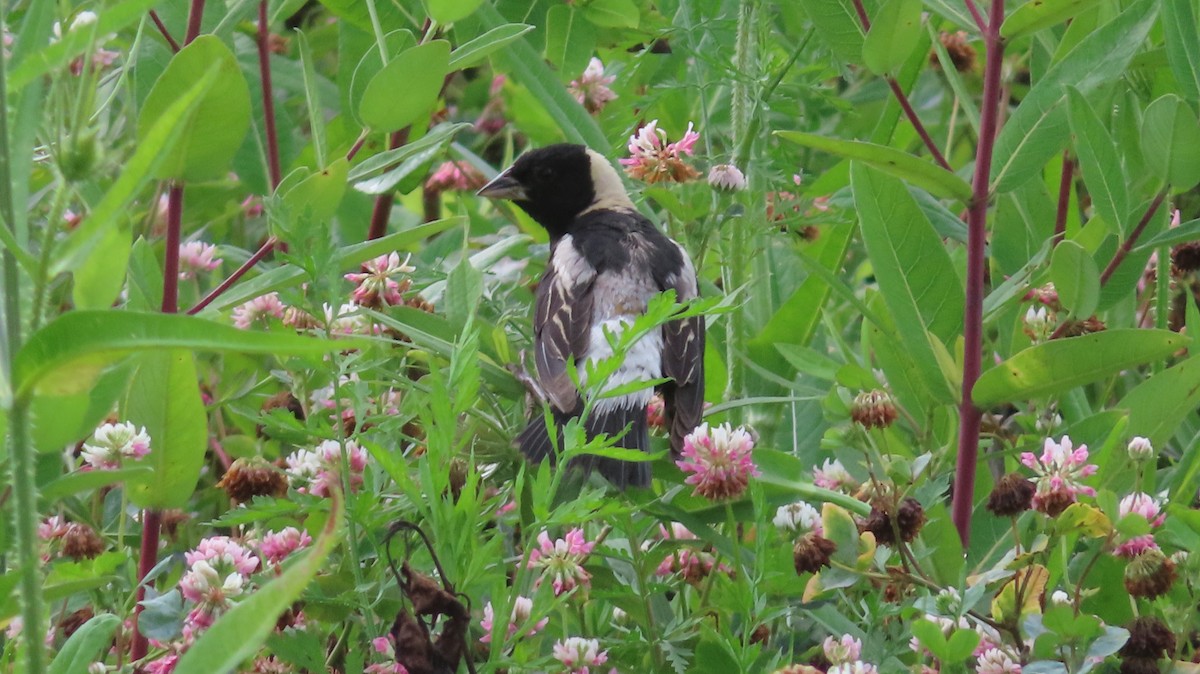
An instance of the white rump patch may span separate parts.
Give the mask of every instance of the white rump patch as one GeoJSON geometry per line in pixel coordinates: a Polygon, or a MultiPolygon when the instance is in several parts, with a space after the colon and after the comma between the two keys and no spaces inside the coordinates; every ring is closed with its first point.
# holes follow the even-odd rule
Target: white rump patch
{"type": "MultiPolygon", "coordinates": [[[[662,377],[662,329],[656,329],[638,340],[626,353],[623,363],[606,381],[602,390],[607,391],[635,382],[656,379],[662,377]]],[[[615,336],[627,327],[630,321],[624,318],[610,318],[592,327],[587,361],[599,361],[611,357],[613,352],[605,335],[605,329],[615,336]]],[[[594,408],[597,413],[605,413],[615,409],[643,409],[649,404],[654,392],[651,386],[633,393],[598,400],[594,408]]],[[[584,369],[580,373],[582,383],[586,385],[587,375],[584,369]]]]}

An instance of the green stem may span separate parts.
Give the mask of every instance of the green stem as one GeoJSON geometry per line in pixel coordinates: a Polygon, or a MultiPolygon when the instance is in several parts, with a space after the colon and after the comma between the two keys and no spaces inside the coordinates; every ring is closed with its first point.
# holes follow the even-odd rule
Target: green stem
{"type": "MultiPolygon", "coordinates": [[[[734,145],[738,147],[752,144],[749,134],[753,97],[751,84],[757,71],[756,31],[758,0],[742,0],[739,11],[735,49],[735,68],[741,76],[734,84],[732,106],[734,145]]],[[[726,360],[730,375],[725,394],[727,400],[744,395],[746,370],[737,354],[744,353],[745,329],[745,320],[732,313],[726,322],[726,360]]],[[[733,227],[729,258],[727,262],[729,269],[729,284],[726,288],[727,293],[746,285],[748,273],[747,256],[751,235],[748,219],[733,227]]]]}

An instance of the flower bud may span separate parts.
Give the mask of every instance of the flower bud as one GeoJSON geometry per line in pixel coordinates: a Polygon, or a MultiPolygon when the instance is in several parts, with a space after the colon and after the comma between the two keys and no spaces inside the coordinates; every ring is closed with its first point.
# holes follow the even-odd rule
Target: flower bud
{"type": "Polygon", "coordinates": [[[1127,446],[1127,451],[1130,458],[1135,461],[1147,461],[1155,458],[1155,451],[1149,439],[1147,438],[1138,436],[1131,439],[1127,446]]]}

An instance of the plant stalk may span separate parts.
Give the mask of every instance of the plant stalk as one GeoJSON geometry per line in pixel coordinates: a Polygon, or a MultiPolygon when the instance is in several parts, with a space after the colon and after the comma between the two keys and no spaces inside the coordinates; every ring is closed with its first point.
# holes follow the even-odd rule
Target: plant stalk
{"type": "Polygon", "coordinates": [[[152,21],[173,51],[177,53],[180,49],[179,43],[173,38],[168,29],[162,21],[155,10],[150,10],[149,14],[152,21]]]}
{"type": "Polygon", "coordinates": [[[1065,230],[1070,198],[1071,189],[1073,182],[1074,163],[1068,152],[1064,150],[1062,165],[1062,171],[1059,189],[1053,242],[1055,246],[1065,238],[1065,230]]]}
{"type": "Polygon", "coordinates": [[[263,99],[264,123],[267,151],[268,168],[272,191],[281,183],[281,172],[271,76],[269,58],[268,5],[267,0],[261,0],[259,5],[257,39],[257,49],[263,99]]]}
{"type": "Polygon", "coordinates": [[[1115,252],[1113,257],[1100,275],[1101,286],[1105,285],[1132,249],[1165,199],[1167,192],[1164,190],[1159,193],[1129,236],[1115,252]]]}
{"type": "MultiPolygon", "coordinates": [[[[377,196],[372,213],[367,239],[372,240],[380,238],[386,233],[388,223],[395,198],[393,192],[389,191],[377,196]]],[[[411,127],[407,127],[392,133],[389,137],[388,149],[395,149],[404,145],[407,141],[411,127]]]]}
{"type": "Polygon", "coordinates": [[[972,390],[981,373],[982,355],[982,312],[986,263],[985,249],[987,234],[986,226],[991,166],[1001,107],[1001,74],[1004,45],[998,32],[1004,17],[1004,0],[992,0],[988,25],[984,35],[987,52],[981,108],[980,132],[972,188],[972,199],[968,213],[968,232],[964,321],[964,341],[963,374],[960,409],[960,428],[955,477],[953,487],[952,518],[965,549],[969,543],[982,412],[972,401],[972,390]]]}
{"type": "Polygon", "coordinates": [[[274,249],[278,242],[277,238],[272,234],[253,255],[227,278],[211,291],[194,306],[187,311],[187,315],[194,315],[198,313],[223,294],[238,280],[274,249]]]}
{"type": "Polygon", "coordinates": [[[191,43],[200,33],[205,3],[205,0],[192,0],[189,11],[188,20],[184,44],[185,46],[191,43]]]}
{"type": "MultiPolygon", "coordinates": [[[[751,114],[754,104],[754,96],[750,84],[758,73],[756,31],[758,0],[742,0],[739,11],[735,47],[735,66],[742,77],[735,81],[733,90],[732,113],[734,147],[744,147],[748,150],[752,140],[749,136],[751,114]]],[[[745,394],[745,367],[738,356],[745,352],[745,321],[732,313],[726,322],[726,362],[730,374],[724,399],[732,400],[745,394]]],[[[747,284],[748,270],[747,252],[752,236],[752,220],[745,219],[732,227],[730,253],[728,261],[730,286],[725,291],[731,292],[747,284]]]]}

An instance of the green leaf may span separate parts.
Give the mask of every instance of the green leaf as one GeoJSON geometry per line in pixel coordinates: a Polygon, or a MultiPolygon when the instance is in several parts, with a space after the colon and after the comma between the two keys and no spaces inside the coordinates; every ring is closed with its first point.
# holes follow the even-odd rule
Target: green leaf
{"type": "Polygon", "coordinates": [[[585,69],[594,53],[596,44],[596,30],[593,24],[583,19],[582,12],[571,5],[555,5],[550,8],[546,16],[545,39],[545,57],[565,78],[574,78],[585,69]]]}
{"type": "Polygon", "coordinates": [[[591,22],[598,26],[609,28],[637,28],[640,21],[640,12],[632,0],[594,0],[584,5],[583,12],[585,17],[591,22]]]}
{"type": "Polygon", "coordinates": [[[1131,254],[1140,253],[1157,248],[1174,246],[1180,244],[1200,240],[1200,218],[1179,224],[1181,225],[1177,227],[1172,227],[1137,246],[1131,250],[1131,254]]]}
{"type": "Polygon", "coordinates": [[[366,347],[365,340],[350,339],[328,340],[283,333],[248,331],[190,316],[126,311],[81,311],[63,314],[33,334],[14,359],[14,388],[18,397],[27,397],[36,391],[57,394],[68,394],[88,390],[101,370],[122,356],[151,349],[191,349],[207,351],[288,355],[318,355],[332,351],[366,347]]]}
{"type": "Polygon", "coordinates": [[[1192,357],[1148,378],[1129,391],[1116,407],[1129,410],[1129,435],[1149,438],[1153,445],[1160,447],[1168,442],[1184,420],[1200,406],[1200,357],[1192,357]]]}
{"type": "Polygon", "coordinates": [[[19,65],[11,70],[8,76],[9,96],[15,94],[32,81],[54,70],[65,70],[71,60],[85,52],[93,40],[119,31],[135,23],[157,4],[159,0],[126,0],[101,10],[95,23],[68,30],[61,39],[40,47],[19,61],[19,65]]]}
{"type": "Polygon", "coordinates": [[[391,132],[407,126],[432,110],[438,99],[445,76],[449,70],[450,46],[446,40],[433,40],[407,50],[393,59],[370,80],[363,94],[359,109],[359,114],[364,123],[373,130],[391,132]]]}
{"type": "MultiPolygon", "coordinates": [[[[526,39],[515,39],[508,48],[496,53],[496,58],[501,68],[527,89],[542,105],[569,142],[585,144],[601,153],[607,152],[611,145],[595,120],[564,87],[559,84],[556,76],[547,66],[539,53],[531,47],[526,39]]],[[[496,8],[489,4],[483,4],[475,15],[485,28],[495,29],[508,23],[496,8]]]]}
{"type": "Polygon", "coordinates": [[[103,660],[103,655],[111,645],[113,636],[121,621],[118,616],[110,613],[102,613],[93,617],[76,630],[64,644],[49,666],[49,674],[87,674],[92,663],[103,660]]]}
{"type": "Polygon", "coordinates": [[[215,36],[205,35],[198,38],[175,55],[158,79],[143,104],[138,123],[138,141],[145,142],[158,121],[171,110],[176,100],[190,90],[193,83],[215,68],[215,79],[198,104],[197,113],[184,122],[183,138],[155,173],[158,178],[197,181],[219,178],[225,175],[250,126],[251,105],[248,87],[234,54],[215,36]]]}
{"type": "MultiPolygon", "coordinates": [[[[463,223],[462,218],[449,218],[415,226],[380,238],[351,245],[340,249],[333,259],[339,268],[355,267],[364,261],[396,250],[400,250],[463,223]]],[[[258,276],[234,286],[226,293],[207,307],[202,315],[208,315],[243,303],[256,297],[300,284],[307,278],[303,269],[295,265],[283,265],[265,272],[258,276]]]]}
{"type": "Polygon", "coordinates": [[[973,629],[967,629],[957,628],[951,635],[947,643],[945,657],[941,664],[951,666],[964,662],[971,657],[981,638],[979,633],[973,629]]]}
{"type": "Polygon", "coordinates": [[[86,390],[67,395],[37,395],[33,397],[31,411],[34,447],[40,452],[61,452],[65,446],[74,444],[91,433],[111,411],[126,389],[129,372],[127,368],[113,368],[103,374],[86,390]]]}
{"type": "Polygon", "coordinates": [[[1059,394],[1079,386],[1104,379],[1127,369],[1167,357],[1190,342],[1188,338],[1166,330],[1115,329],[1077,337],[1054,340],[1027,348],[982,375],[973,389],[972,398],[976,405],[986,408],[997,404],[1059,394]]]}
{"type": "Polygon", "coordinates": [[[990,252],[997,265],[1005,276],[1010,276],[1022,269],[1052,235],[1055,221],[1055,205],[1042,181],[1031,181],[1010,192],[998,196],[990,246],[990,252]]]}
{"type": "Polygon", "coordinates": [[[126,209],[144,185],[165,161],[167,156],[180,142],[192,118],[197,112],[203,99],[216,81],[217,73],[213,70],[196,81],[164,110],[145,133],[140,133],[136,151],[123,165],[111,187],[65,242],[63,251],[51,267],[52,275],[75,269],[99,244],[108,231],[119,226],[117,221],[126,217],[126,209]]]}
{"type": "Polygon", "coordinates": [[[953,265],[938,236],[903,183],[855,161],[851,166],[851,182],[864,240],[882,294],[899,330],[900,337],[918,365],[922,377],[935,396],[949,401],[951,395],[930,341],[930,334],[944,342],[950,341],[960,330],[964,300],[964,294],[953,265]]]}
{"type": "Polygon", "coordinates": [[[503,48],[535,28],[531,25],[518,23],[511,23],[496,27],[472,39],[456,48],[451,54],[448,70],[452,72],[476,66],[483,62],[487,56],[503,48]]]}
{"type": "Polygon", "coordinates": [[[879,75],[892,74],[903,65],[922,37],[921,24],[922,0],[885,0],[873,20],[864,41],[862,55],[863,61],[871,71],[879,75]]]}
{"type": "Polygon", "coordinates": [[[1065,111],[1060,104],[1066,96],[1064,86],[1071,85],[1084,95],[1099,86],[1111,83],[1125,70],[1133,56],[1142,48],[1156,17],[1157,0],[1137,0],[1114,19],[1086,37],[1060,61],[1056,63],[1036,82],[1004,125],[997,137],[992,166],[992,192],[1007,192],[1040,175],[1046,162],[1061,151],[1068,138],[1068,125],[1065,111]]]}
{"type": "Polygon", "coordinates": [[[921,540],[929,550],[929,558],[936,579],[945,587],[958,587],[965,563],[961,540],[950,516],[949,510],[944,503],[934,503],[927,509],[928,521],[921,534],[921,540]]]}
{"type": "Polygon", "coordinates": [[[1129,211],[1126,181],[1116,143],[1085,98],[1074,87],[1067,87],[1070,126],[1074,137],[1076,152],[1088,190],[1097,213],[1105,222],[1111,224],[1124,235],[1129,211]]]}
{"type": "Polygon", "coordinates": [[[1098,306],[1100,290],[1100,273],[1093,257],[1081,246],[1073,241],[1062,241],[1054,249],[1051,260],[1050,277],[1055,286],[1062,304],[1069,310],[1072,316],[1083,319],[1091,316],[1098,306]]]}
{"type": "Polygon", "coordinates": [[[150,466],[140,465],[133,465],[129,467],[112,470],[74,471],[56,479],[39,489],[39,496],[45,503],[52,504],[65,497],[111,485],[128,481],[134,481],[148,476],[151,471],[150,466]]]}
{"type": "Polygon", "coordinates": [[[850,0],[799,0],[805,12],[814,24],[816,37],[827,45],[837,59],[847,63],[857,63],[862,57],[865,36],[857,14],[850,0]]]}
{"type": "Polygon", "coordinates": [[[948,643],[941,627],[928,620],[921,619],[914,622],[911,627],[912,634],[934,657],[940,660],[945,660],[948,650],[948,643]]]}
{"type": "Polygon", "coordinates": [[[118,297],[125,282],[126,270],[132,245],[130,228],[119,225],[108,229],[103,234],[95,249],[73,274],[72,296],[77,309],[97,309],[110,308],[118,297]]]}
{"type": "Polygon", "coordinates": [[[349,167],[348,163],[344,157],[338,157],[324,169],[311,174],[283,193],[282,198],[288,213],[294,218],[305,218],[314,223],[326,223],[333,217],[345,194],[349,167]]]}
{"type": "Polygon", "coordinates": [[[1150,169],[1158,179],[1167,182],[1177,191],[1185,191],[1200,182],[1200,155],[1195,151],[1200,145],[1200,124],[1194,111],[1175,94],[1166,94],[1153,102],[1145,111],[1141,135],[1143,155],[1150,169]]]}
{"type": "Polygon", "coordinates": [[[425,0],[431,18],[439,24],[445,25],[465,18],[471,14],[482,4],[482,0],[425,0]]]}
{"type": "Polygon", "coordinates": [[[183,654],[174,670],[174,674],[208,674],[233,671],[243,662],[258,652],[261,646],[274,631],[278,618],[302,593],[319,570],[338,540],[337,533],[342,518],[341,497],[335,496],[323,530],[308,553],[299,558],[282,574],[236,605],[221,617],[183,654]]]}
{"type": "MultiPolygon", "coordinates": [[[[358,61],[349,77],[349,83],[346,93],[347,103],[354,118],[363,126],[367,126],[361,115],[361,102],[367,88],[384,66],[377,44],[371,40],[370,46],[358,57],[358,61]]],[[[409,30],[397,30],[384,35],[384,41],[388,54],[399,54],[413,47],[417,40],[409,30]]],[[[368,24],[367,32],[372,31],[368,24]]]]}
{"type": "Polygon", "coordinates": [[[1166,55],[1171,69],[1179,86],[1178,93],[1186,99],[1194,103],[1200,101],[1200,23],[1193,0],[1163,0],[1162,6],[1163,18],[1162,24],[1164,35],[1166,55]]]}
{"type": "Polygon", "coordinates": [[[207,417],[200,395],[198,378],[192,353],[185,350],[164,350],[139,354],[128,396],[122,407],[122,417],[137,426],[145,428],[151,439],[151,452],[138,463],[151,466],[153,473],[144,479],[131,482],[127,488],[130,501],[141,508],[165,509],[182,507],[190,498],[199,478],[207,446],[207,417]]]}
{"type": "Polygon", "coordinates": [[[475,311],[483,291],[483,274],[471,264],[469,256],[464,255],[459,263],[449,275],[446,293],[446,316],[451,325],[457,330],[461,330],[475,311]]]}
{"type": "Polygon", "coordinates": [[[309,121],[309,131],[312,136],[312,143],[318,169],[325,167],[326,145],[325,123],[322,113],[320,94],[313,61],[313,56],[307,38],[302,30],[297,30],[296,34],[298,43],[302,68],[305,98],[309,121]]]}
{"type": "Polygon", "coordinates": [[[965,203],[970,201],[971,189],[968,183],[953,173],[933,164],[891,147],[871,143],[838,139],[796,131],[776,131],[775,134],[784,139],[804,146],[856,160],[922,188],[939,197],[956,199],[965,203]]]}
{"type": "Polygon", "coordinates": [[[435,157],[442,153],[447,143],[451,142],[455,134],[472,125],[464,123],[440,125],[418,140],[399,148],[379,153],[351,169],[348,178],[353,181],[355,190],[368,194],[381,194],[389,191],[406,178],[424,167],[435,157]],[[366,177],[382,168],[382,173],[369,178],[366,177]]]}
{"type": "Polygon", "coordinates": [[[1009,15],[1002,24],[1000,29],[1001,37],[1008,42],[1058,24],[1069,19],[1096,4],[1097,0],[1028,0],[1009,15]]]}

